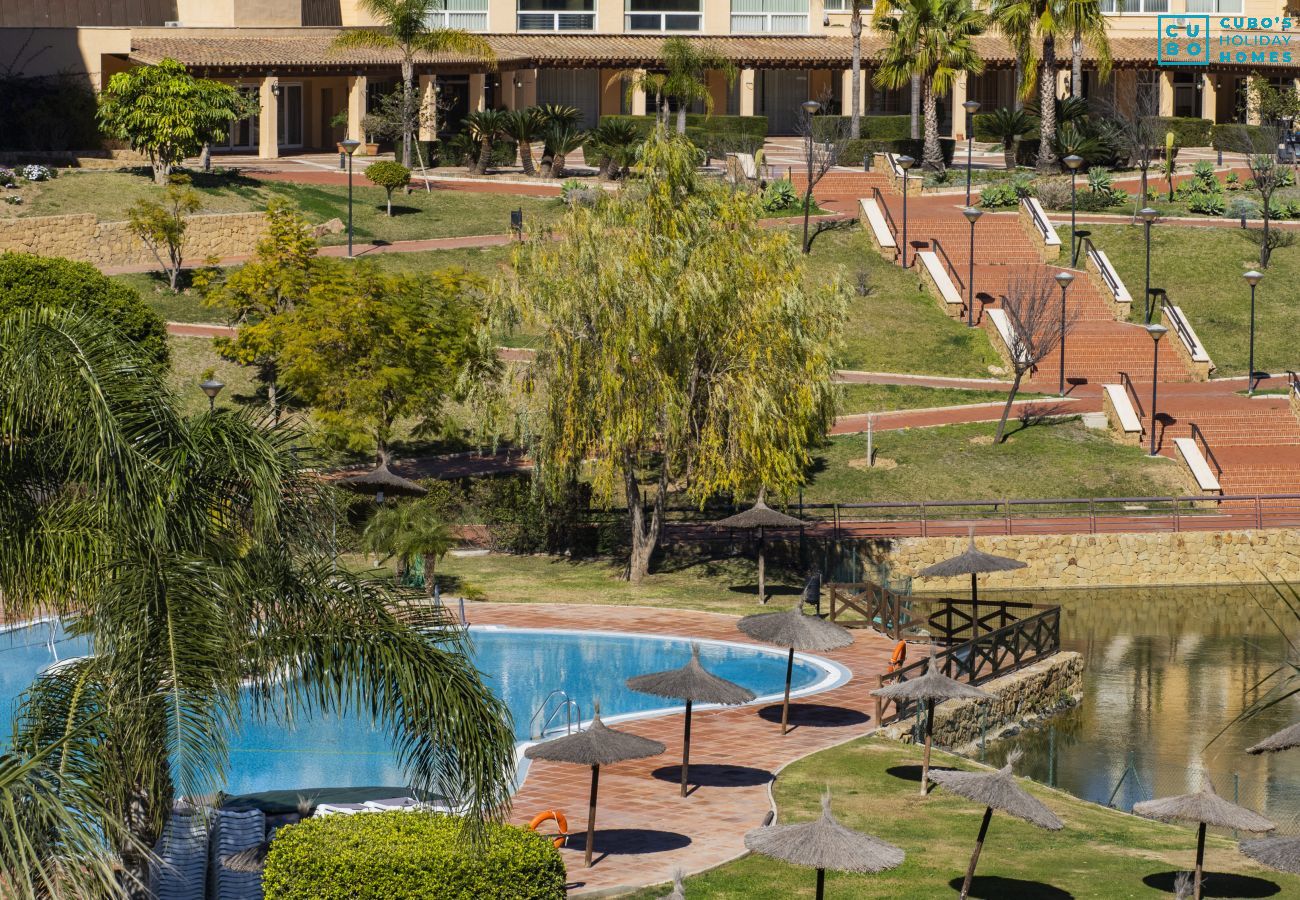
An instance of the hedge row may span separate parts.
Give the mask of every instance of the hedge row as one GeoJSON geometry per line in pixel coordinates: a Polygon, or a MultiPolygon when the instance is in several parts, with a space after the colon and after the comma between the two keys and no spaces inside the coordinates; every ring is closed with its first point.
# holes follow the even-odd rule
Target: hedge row
{"type": "MultiPolygon", "coordinates": [[[[839,165],[856,167],[863,165],[867,153],[892,153],[911,156],[918,161],[918,167],[923,157],[924,141],[907,138],[894,140],[866,139],[851,140],[847,141],[839,161],[839,165]]],[[[939,142],[946,166],[952,164],[956,142],[950,138],[940,138],[939,142]]]]}
{"type": "Polygon", "coordinates": [[[488,824],[477,846],[469,840],[459,819],[439,813],[395,812],[308,819],[278,831],[268,853],[262,882],[265,900],[480,900],[488,897],[500,900],[565,900],[565,865],[549,838],[515,826],[488,824]]]}
{"type": "Polygon", "coordinates": [[[1211,132],[1211,146],[1217,150],[1233,152],[1271,153],[1276,152],[1278,132],[1275,128],[1252,125],[1236,124],[1213,125],[1211,132]]]}
{"type": "MultiPolygon", "coordinates": [[[[688,113],[686,117],[687,134],[693,131],[715,134],[734,135],[756,139],[761,142],[767,135],[768,120],[766,116],[741,116],[709,115],[688,113]]],[[[637,116],[631,115],[605,115],[600,117],[600,124],[610,121],[625,121],[631,123],[643,137],[649,134],[654,128],[656,117],[652,115],[637,116]]],[[[670,127],[675,128],[676,118],[675,114],[668,119],[670,127]]]]}

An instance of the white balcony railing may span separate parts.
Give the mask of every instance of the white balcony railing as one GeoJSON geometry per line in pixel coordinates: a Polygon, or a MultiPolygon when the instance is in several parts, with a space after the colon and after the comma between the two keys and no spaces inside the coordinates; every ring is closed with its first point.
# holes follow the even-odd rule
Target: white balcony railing
{"type": "Polygon", "coordinates": [[[809,32],[807,13],[732,13],[731,17],[731,32],[743,34],[748,33],[805,33],[809,32]]]}
{"type": "Polygon", "coordinates": [[[549,12],[519,12],[518,17],[518,31],[589,31],[594,29],[595,13],[549,12]]]}
{"type": "Polygon", "coordinates": [[[625,15],[625,30],[640,32],[697,32],[701,30],[702,15],[695,13],[667,12],[639,12],[630,12],[625,15]]]}

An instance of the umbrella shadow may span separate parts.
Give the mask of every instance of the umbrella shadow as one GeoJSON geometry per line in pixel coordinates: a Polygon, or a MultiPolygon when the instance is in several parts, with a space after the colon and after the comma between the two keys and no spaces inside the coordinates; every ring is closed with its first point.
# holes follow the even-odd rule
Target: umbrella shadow
{"type": "MultiPolygon", "coordinates": [[[[1073,900],[1073,894],[1060,888],[1040,881],[994,876],[977,876],[972,879],[971,889],[968,896],[980,900],[1073,900]]],[[[956,891],[960,892],[964,878],[958,877],[950,880],[949,885],[956,891]]]]}
{"type": "MultiPolygon", "coordinates": [[[[922,768],[921,765],[899,765],[887,769],[886,773],[891,776],[902,780],[920,784],[922,768]]],[[[947,767],[936,765],[931,765],[930,772],[933,773],[937,771],[954,771],[951,767],[947,767]]]]}
{"type": "MultiPolygon", "coordinates": [[[[755,767],[714,764],[692,764],[689,769],[688,778],[688,795],[701,787],[733,788],[762,786],[771,783],[776,777],[769,771],[755,767]]],[[[681,770],[679,764],[657,768],[651,774],[657,780],[680,784],[681,770]]]]}
{"type": "MultiPolygon", "coordinates": [[[[675,851],[689,846],[692,842],[689,836],[676,832],[651,829],[597,829],[593,842],[593,866],[609,856],[641,855],[675,851]]],[[[565,844],[566,849],[580,853],[585,853],[587,835],[585,831],[571,834],[565,844]]]]}
{"type": "MultiPolygon", "coordinates": [[[[1202,877],[1202,898],[1261,898],[1275,896],[1281,892],[1280,886],[1269,880],[1247,875],[1205,871],[1202,877]]],[[[1180,871],[1168,871],[1148,875],[1143,878],[1143,883],[1152,888],[1170,894],[1175,893],[1175,880],[1180,871]]]]}
{"type": "MultiPolygon", "coordinates": [[[[789,725],[796,727],[841,727],[864,724],[869,720],[869,716],[861,711],[845,707],[820,704],[791,703],[789,709],[789,725]]],[[[757,714],[766,721],[779,724],[782,716],[782,704],[774,704],[760,709],[757,714]]]]}
{"type": "MultiPolygon", "coordinates": [[[[768,583],[765,588],[769,599],[780,596],[800,596],[803,590],[802,586],[791,586],[768,583]]],[[[733,584],[727,589],[733,593],[758,597],[758,586],[756,582],[752,584],[733,584]]]]}

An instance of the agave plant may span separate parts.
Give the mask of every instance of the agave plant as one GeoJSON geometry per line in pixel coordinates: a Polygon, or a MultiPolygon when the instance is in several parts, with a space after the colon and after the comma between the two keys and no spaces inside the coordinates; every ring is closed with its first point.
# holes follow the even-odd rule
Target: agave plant
{"type": "Polygon", "coordinates": [[[992,112],[988,119],[988,126],[999,138],[1003,144],[1005,169],[1012,170],[1016,168],[1016,143],[1036,127],[1036,120],[1024,110],[1003,107],[992,112]]]}
{"type": "Polygon", "coordinates": [[[1099,163],[1112,155],[1112,149],[1104,135],[1088,129],[1085,124],[1073,121],[1067,121],[1060,124],[1056,132],[1054,144],[1057,159],[1061,160],[1070,155],[1079,156],[1090,164],[1099,163]]]}
{"type": "Polygon", "coordinates": [[[591,132],[588,138],[588,144],[597,150],[600,158],[599,165],[601,176],[609,180],[613,180],[630,167],[639,139],[639,135],[635,126],[627,120],[607,119],[591,132]]]}
{"type": "Polygon", "coordinates": [[[479,144],[477,155],[470,169],[472,174],[481,175],[486,174],[493,152],[493,144],[505,131],[508,121],[508,115],[505,111],[494,109],[485,109],[469,114],[465,120],[467,130],[471,138],[479,144]]]}
{"type": "Polygon", "coordinates": [[[543,177],[560,178],[564,176],[566,156],[582,147],[587,138],[587,133],[580,131],[573,126],[553,123],[545,130],[545,145],[542,168],[543,177]]]}
{"type": "Polygon", "coordinates": [[[546,123],[542,112],[535,107],[508,112],[502,131],[503,135],[516,143],[520,162],[525,176],[532,177],[537,174],[532,154],[531,144],[541,136],[546,123]]]}

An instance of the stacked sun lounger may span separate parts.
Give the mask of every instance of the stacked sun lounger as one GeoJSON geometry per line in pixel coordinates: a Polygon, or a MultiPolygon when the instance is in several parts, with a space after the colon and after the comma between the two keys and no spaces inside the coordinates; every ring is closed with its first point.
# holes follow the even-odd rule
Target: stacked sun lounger
{"type": "Polygon", "coordinates": [[[212,814],[212,830],[209,846],[211,880],[209,897],[213,900],[262,900],[261,873],[237,870],[227,865],[225,860],[235,854],[258,847],[265,839],[265,814],[258,810],[219,810],[212,814]]]}
{"type": "Polygon", "coordinates": [[[204,900],[208,858],[208,821],[202,811],[178,804],[164,827],[162,835],[155,849],[158,861],[153,871],[153,891],[160,900],[204,900]]]}

